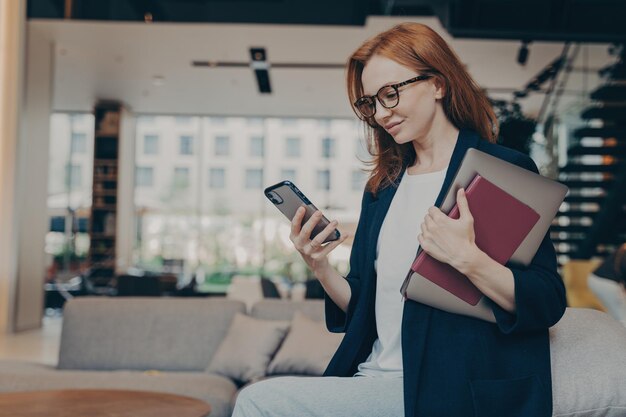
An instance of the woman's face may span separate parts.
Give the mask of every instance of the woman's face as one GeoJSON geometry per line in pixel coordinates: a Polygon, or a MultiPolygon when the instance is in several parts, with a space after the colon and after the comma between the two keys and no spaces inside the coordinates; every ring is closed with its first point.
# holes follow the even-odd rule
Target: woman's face
{"type": "MultiPolygon", "coordinates": [[[[425,137],[431,129],[434,121],[438,103],[437,99],[441,98],[442,90],[435,85],[434,78],[425,80],[399,87],[399,102],[396,107],[389,109],[384,107],[376,100],[376,112],[374,116],[375,121],[389,133],[398,144],[407,143],[425,137]]],[[[376,94],[381,87],[388,85],[400,83],[415,77],[421,74],[390,59],[379,55],[374,55],[364,67],[361,79],[363,86],[364,95],[371,96],[376,94]]]]}

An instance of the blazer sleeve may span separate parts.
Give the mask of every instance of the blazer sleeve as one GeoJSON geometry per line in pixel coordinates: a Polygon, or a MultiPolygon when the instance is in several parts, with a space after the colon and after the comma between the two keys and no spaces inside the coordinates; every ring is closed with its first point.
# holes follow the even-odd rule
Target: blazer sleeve
{"type": "MultiPolygon", "coordinates": [[[[548,231],[537,251],[530,265],[527,268],[509,264],[505,265],[513,272],[515,291],[516,312],[511,314],[493,302],[492,306],[497,323],[501,331],[506,334],[535,331],[547,329],[557,323],[565,312],[566,304],[565,289],[564,284],[557,270],[556,252],[550,238],[548,231]]],[[[514,163],[538,174],[537,167],[532,159],[524,155],[514,163]]]]}
{"type": "Polygon", "coordinates": [[[362,200],[360,216],[353,241],[349,264],[349,272],[345,278],[349,285],[351,291],[351,295],[347,310],[345,313],[329,296],[326,292],[324,293],[326,326],[330,332],[339,333],[345,332],[348,327],[354,313],[355,307],[359,298],[361,285],[359,269],[360,261],[363,255],[365,244],[364,239],[366,217],[364,212],[367,202],[371,200],[371,193],[365,191],[362,200]]]}

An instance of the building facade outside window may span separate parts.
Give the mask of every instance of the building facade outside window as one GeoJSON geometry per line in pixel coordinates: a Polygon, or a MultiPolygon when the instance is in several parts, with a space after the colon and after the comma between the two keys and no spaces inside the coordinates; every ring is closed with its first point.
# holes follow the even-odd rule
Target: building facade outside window
{"type": "Polygon", "coordinates": [[[175,118],[175,122],[178,124],[189,124],[193,121],[193,117],[185,116],[176,116],[175,118]]]}
{"type": "Polygon", "coordinates": [[[159,138],[158,135],[155,135],[151,134],[149,135],[145,135],[144,137],[144,141],[143,154],[146,155],[157,155],[158,153],[159,138]]]}
{"type": "Polygon", "coordinates": [[[257,168],[252,169],[246,169],[245,174],[245,189],[259,189],[263,187],[263,169],[257,168]]]}
{"type": "MultiPolygon", "coordinates": [[[[352,171],[362,166],[354,156],[354,138],[360,133],[360,126],[351,121],[330,119],[323,124],[324,134],[320,137],[320,119],[298,119],[286,125],[278,118],[251,119],[242,117],[219,118],[207,117],[193,117],[191,123],[179,124],[173,116],[157,116],[148,123],[138,115],[135,168],[154,167],[150,175],[138,172],[134,198],[136,234],[133,256],[135,267],[159,273],[165,271],[172,264],[180,265],[179,273],[189,276],[204,276],[195,270],[202,267],[206,279],[200,281],[199,289],[213,288],[228,280],[232,274],[282,276],[291,281],[306,280],[306,267],[289,240],[290,222],[268,202],[262,189],[283,180],[293,181],[330,218],[339,218],[346,233],[353,232],[357,222],[362,190],[353,191],[351,181],[352,171]],[[158,155],[144,155],[144,135],[152,135],[159,131],[158,155]],[[191,155],[179,155],[180,136],[192,136],[194,141],[191,155]],[[326,147],[333,158],[322,158],[320,147],[324,136],[335,141],[326,147]],[[153,183],[149,187],[141,185],[148,175],[153,183]]],[[[347,267],[350,248],[343,245],[332,252],[332,262],[340,271],[347,267]]]]}
{"type": "Polygon", "coordinates": [[[82,169],[81,165],[73,164],[68,164],[66,168],[66,175],[67,175],[66,179],[67,183],[70,188],[76,188],[81,187],[83,182],[82,173],[82,169]]]}
{"type": "Polygon", "coordinates": [[[327,137],[322,140],[322,152],[321,154],[322,158],[328,159],[336,157],[335,156],[335,140],[332,138],[327,137]]]}
{"type": "Polygon", "coordinates": [[[250,138],[250,156],[255,157],[263,157],[264,155],[264,137],[262,136],[254,136],[250,138]]]}
{"type": "Polygon", "coordinates": [[[151,167],[136,167],[136,187],[152,187],[154,183],[154,169],[151,167]]]}
{"type": "Polygon", "coordinates": [[[224,168],[210,168],[209,173],[209,187],[213,189],[221,189],[225,188],[226,180],[226,172],[224,168]]]}
{"type": "Polygon", "coordinates": [[[288,180],[294,183],[297,182],[297,174],[295,169],[282,169],[281,172],[281,179],[284,180],[288,180]]]}
{"type": "Polygon", "coordinates": [[[210,117],[210,120],[211,124],[218,126],[225,126],[227,123],[227,118],[223,117],[210,117]]]}
{"type": "Polygon", "coordinates": [[[71,140],[71,154],[82,154],[86,153],[87,149],[87,135],[84,133],[72,133],[71,140]]]}
{"type": "Polygon", "coordinates": [[[187,167],[174,167],[174,179],[175,187],[180,188],[185,188],[189,187],[190,183],[190,169],[187,167]]]}
{"type": "Polygon", "coordinates": [[[180,152],[179,150],[180,155],[193,155],[193,136],[184,135],[180,137],[180,152]]]}
{"type": "Polygon", "coordinates": [[[351,187],[353,191],[361,191],[364,189],[367,179],[367,173],[365,172],[361,169],[356,169],[352,171],[351,183],[351,187]]]}
{"type": "Polygon", "coordinates": [[[323,190],[327,191],[331,189],[331,177],[330,170],[326,169],[321,169],[323,170],[317,170],[316,181],[316,188],[319,190],[323,190]]]}
{"type": "Polygon", "coordinates": [[[301,139],[297,137],[288,137],[285,141],[285,148],[286,146],[285,155],[286,157],[297,158],[301,156],[301,139]]]}
{"type": "Polygon", "coordinates": [[[215,137],[215,153],[214,151],[215,156],[229,156],[230,152],[230,138],[227,136],[225,136],[220,135],[215,137]]]}
{"type": "Polygon", "coordinates": [[[87,228],[90,213],[92,193],[94,117],[89,114],[63,113],[53,113],[50,119],[50,138],[48,172],[47,214],[49,219],[49,228],[46,234],[44,250],[48,260],[45,278],[46,282],[57,279],[60,283],[65,279],[83,273],[87,267],[87,255],[90,243],[87,228]]]}
{"type": "Polygon", "coordinates": [[[371,156],[368,151],[366,142],[361,138],[356,138],[355,141],[355,154],[359,161],[367,161],[371,159],[371,156]]]}

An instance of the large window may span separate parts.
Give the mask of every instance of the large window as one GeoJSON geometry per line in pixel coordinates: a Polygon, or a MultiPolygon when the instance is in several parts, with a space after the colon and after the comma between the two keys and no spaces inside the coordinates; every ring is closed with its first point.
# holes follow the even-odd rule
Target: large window
{"type": "Polygon", "coordinates": [[[87,255],[89,248],[89,239],[87,231],[91,205],[93,158],[93,138],[94,122],[92,116],[86,114],[54,113],[50,120],[50,132],[48,190],[47,206],[49,219],[49,230],[46,236],[45,251],[49,258],[46,274],[46,281],[55,280],[61,282],[69,280],[85,271],[87,267],[87,255]]]}
{"type": "MultiPolygon", "coordinates": [[[[137,230],[134,257],[137,267],[158,272],[171,270],[171,265],[178,265],[186,276],[205,277],[207,285],[214,283],[215,278],[241,274],[281,275],[291,280],[304,280],[307,275],[307,268],[289,240],[290,222],[263,196],[263,189],[282,180],[291,180],[330,218],[340,218],[340,230],[353,234],[358,218],[362,189],[355,190],[353,172],[363,166],[355,157],[354,139],[362,129],[352,121],[307,119],[193,117],[183,123],[173,117],[157,116],[150,120],[139,117],[137,131],[135,214],[137,230]],[[145,136],[159,132],[159,153],[156,159],[139,150],[145,146],[145,136]],[[183,136],[194,137],[189,155],[181,155],[178,151],[183,136]],[[324,130],[327,140],[324,153],[320,152],[320,125],[324,130]]],[[[331,260],[343,273],[347,270],[349,249],[343,245],[332,252],[331,260]]]]}

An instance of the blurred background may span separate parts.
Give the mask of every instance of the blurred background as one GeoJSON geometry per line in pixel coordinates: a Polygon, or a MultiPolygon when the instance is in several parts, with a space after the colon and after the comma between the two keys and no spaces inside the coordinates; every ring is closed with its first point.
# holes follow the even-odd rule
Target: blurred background
{"type": "MultiPolygon", "coordinates": [[[[0,0],[0,231],[0,322],[5,332],[41,327],[42,317],[59,315],[67,299],[85,295],[227,296],[251,302],[263,297],[316,298],[324,296],[288,239],[290,223],[265,199],[263,188],[286,179],[295,183],[330,219],[338,219],[341,232],[354,233],[369,160],[362,126],[349,107],[345,86],[345,61],[365,39],[404,21],[427,23],[447,40],[492,101],[502,125],[499,142],[532,155],[544,175],[564,182],[572,189],[550,231],[562,266],[602,259],[626,240],[625,203],[626,72],[623,65],[626,7],[622,1],[560,0],[510,1],[484,0],[316,0],[185,0],[0,0]]],[[[351,241],[334,250],[331,261],[342,273],[347,272],[351,241]]]]}

